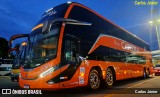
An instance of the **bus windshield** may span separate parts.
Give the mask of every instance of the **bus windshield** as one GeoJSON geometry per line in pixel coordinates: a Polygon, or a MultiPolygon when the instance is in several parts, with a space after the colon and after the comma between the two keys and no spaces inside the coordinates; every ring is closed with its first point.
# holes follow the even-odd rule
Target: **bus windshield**
{"type": "Polygon", "coordinates": [[[16,56],[12,66],[12,69],[18,69],[20,66],[19,62],[20,60],[20,56],[21,52],[19,52],[16,56]]]}
{"type": "Polygon", "coordinates": [[[55,25],[52,25],[51,30],[47,33],[43,34],[41,31],[41,28],[39,31],[37,28],[37,32],[35,29],[36,32],[30,36],[30,46],[29,59],[27,59],[27,64],[24,65],[24,68],[33,68],[39,66],[44,63],[51,60],[52,59],[56,57],[57,52],[57,48],[59,28],[57,24],[53,24],[55,25]]]}

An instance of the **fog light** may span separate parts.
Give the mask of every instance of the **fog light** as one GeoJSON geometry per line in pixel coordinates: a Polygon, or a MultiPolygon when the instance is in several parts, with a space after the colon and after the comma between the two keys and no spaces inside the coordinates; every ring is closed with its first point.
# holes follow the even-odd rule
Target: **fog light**
{"type": "Polygon", "coordinates": [[[80,76],[83,77],[84,75],[84,73],[80,73],[80,76]]]}

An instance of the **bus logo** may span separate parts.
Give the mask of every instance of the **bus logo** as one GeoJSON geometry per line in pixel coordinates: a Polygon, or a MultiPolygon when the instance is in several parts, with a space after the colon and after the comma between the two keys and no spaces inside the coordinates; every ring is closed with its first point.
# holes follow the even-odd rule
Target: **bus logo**
{"type": "Polygon", "coordinates": [[[122,49],[123,49],[127,51],[139,51],[137,47],[128,43],[124,42],[122,42],[121,45],[122,49]]]}
{"type": "Polygon", "coordinates": [[[11,94],[11,89],[2,89],[2,94],[11,94]]]}

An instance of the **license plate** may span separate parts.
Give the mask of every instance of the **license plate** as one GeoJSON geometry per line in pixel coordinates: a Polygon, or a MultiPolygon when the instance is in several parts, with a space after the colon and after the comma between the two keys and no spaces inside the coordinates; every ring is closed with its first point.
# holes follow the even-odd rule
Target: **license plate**
{"type": "Polygon", "coordinates": [[[30,88],[29,85],[25,84],[24,87],[25,89],[29,89],[30,88]]]}
{"type": "Polygon", "coordinates": [[[15,82],[17,82],[17,79],[14,79],[15,82]]]}

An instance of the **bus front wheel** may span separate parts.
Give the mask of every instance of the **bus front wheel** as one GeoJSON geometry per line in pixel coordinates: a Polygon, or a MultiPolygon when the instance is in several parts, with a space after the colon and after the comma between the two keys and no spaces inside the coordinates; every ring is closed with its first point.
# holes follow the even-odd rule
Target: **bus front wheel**
{"type": "Polygon", "coordinates": [[[88,83],[89,88],[93,90],[95,90],[99,88],[100,84],[100,79],[99,72],[95,69],[91,69],[91,70],[89,74],[88,83]]]}

